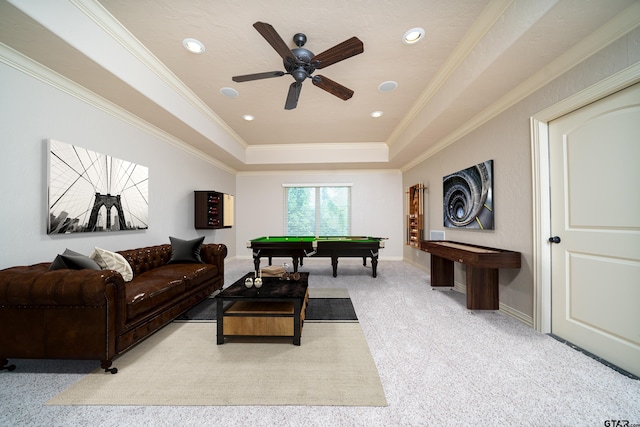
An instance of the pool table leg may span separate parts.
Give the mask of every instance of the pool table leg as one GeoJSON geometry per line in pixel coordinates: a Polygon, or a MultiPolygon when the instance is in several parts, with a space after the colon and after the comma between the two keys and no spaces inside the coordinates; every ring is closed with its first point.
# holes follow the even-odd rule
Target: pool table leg
{"type": "Polygon", "coordinates": [[[331,260],[331,262],[333,270],[333,277],[337,277],[337,273],[338,257],[333,257],[332,255],[331,260]]]}
{"type": "Polygon", "coordinates": [[[254,268],[256,272],[260,270],[260,254],[259,256],[260,251],[255,251],[253,252],[254,268]]]}
{"type": "Polygon", "coordinates": [[[372,272],[373,278],[376,278],[377,276],[378,255],[378,253],[374,253],[372,252],[371,262],[372,266],[372,272]]]}
{"type": "Polygon", "coordinates": [[[294,272],[296,272],[298,271],[298,267],[299,257],[295,256],[293,258],[292,256],[292,261],[294,269],[294,272]]]}

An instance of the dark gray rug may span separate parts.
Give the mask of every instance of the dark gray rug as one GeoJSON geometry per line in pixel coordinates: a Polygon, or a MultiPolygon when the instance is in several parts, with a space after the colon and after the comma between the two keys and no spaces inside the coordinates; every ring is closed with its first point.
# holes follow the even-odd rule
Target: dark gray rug
{"type": "MultiPolygon", "coordinates": [[[[350,298],[318,298],[310,297],[308,302],[306,311],[305,322],[320,322],[324,321],[345,322],[352,322],[358,320],[350,298]]],[[[175,321],[216,321],[216,298],[208,298],[203,301],[178,317],[175,321]]]]}

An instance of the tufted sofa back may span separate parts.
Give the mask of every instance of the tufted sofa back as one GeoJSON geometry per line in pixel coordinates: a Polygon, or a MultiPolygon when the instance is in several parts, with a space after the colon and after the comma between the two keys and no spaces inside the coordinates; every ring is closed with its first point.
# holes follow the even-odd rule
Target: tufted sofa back
{"type": "MultiPolygon", "coordinates": [[[[127,261],[131,265],[134,275],[134,277],[145,272],[167,264],[171,257],[172,249],[170,244],[159,245],[128,250],[118,251],[127,261]]],[[[221,244],[202,244],[200,254],[203,262],[215,265],[219,268],[219,271],[223,271],[224,259],[227,254],[227,249],[225,245],[221,244]]]]}
{"type": "Polygon", "coordinates": [[[170,259],[172,251],[169,244],[160,245],[121,251],[118,251],[119,254],[123,255],[131,267],[135,276],[150,270],[167,264],[170,259]]]}

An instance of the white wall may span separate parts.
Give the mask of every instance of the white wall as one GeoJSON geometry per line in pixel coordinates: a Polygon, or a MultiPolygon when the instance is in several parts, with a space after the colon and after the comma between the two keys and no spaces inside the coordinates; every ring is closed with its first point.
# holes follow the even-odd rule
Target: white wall
{"type": "MultiPolygon", "coordinates": [[[[425,207],[426,239],[430,229],[445,231],[447,240],[451,240],[518,251],[522,253],[522,266],[520,270],[508,269],[500,270],[499,283],[500,302],[503,308],[527,323],[531,323],[533,314],[533,263],[533,210],[530,118],[538,112],[580,91],[629,66],[640,61],[640,29],[636,29],[590,57],[485,124],[403,174],[403,183],[405,187],[422,181],[428,188],[425,207]],[[494,159],[494,186],[495,230],[488,231],[445,229],[443,225],[443,197],[442,178],[446,175],[490,159],[494,159]]],[[[404,251],[405,260],[429,271],[429,254],[407,247],[404,251]]],[[[465,267],[455,263],[455,281],[461,284],[465,283],[465,267]]]]}
{"type": "Polygon", "coordinates": [[[96,245],[111,250],[121,250],[170,242],[167,237],[172,236],[188,239],[206,235],[205,243],[225,243],[231,255],[235,254],[235,228],[211,231],[194,229],[193,190],[214,190],[235,194],[235,176],[214,165],[109,114],[40,80],[0,62],[0,226],[0,268],[50,261],[66,247],[88,255],[96,245]],[[54,139],[149,167],[149,229],[144,231],[81,233],[70,235],[46,235],[47,199],[46,139],[54,139]]]}
{"type": "Polygon", "coordinates": [[[237,226],[237,258],[251,258],[251,251],[245,246],[249,240],[267,235],[284,235],[284,195],[283,184],[307,184],[352,183],[352,235],[364,235],[390,238],[385,243],[385,247],[380,253],[380,260],[402,260],[403,234],[402,206],[403,202],[402,177],[400,171],[323,171],[317,172],[306,171],[302,172],[284,172],[240,173],[237,177],[236,216],[237,226]]]}

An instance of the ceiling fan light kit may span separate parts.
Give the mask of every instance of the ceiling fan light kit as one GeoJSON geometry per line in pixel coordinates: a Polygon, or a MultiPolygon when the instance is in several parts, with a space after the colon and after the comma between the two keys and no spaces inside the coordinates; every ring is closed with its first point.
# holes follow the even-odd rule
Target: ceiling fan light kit
{"type": "Polygon", "coordinates": [[[234,82],[243,82],[282,76],[289,73],[295,81],[289,87],[284,109],[291,110],[297,107],[303,81],[309,77],[314,85],[343,100],[349,100],[353,95],[353,91],[330,79],[321,75],[312,75],[316,69],[321,69],[364,52],[363,43],[357,37],[353,37],[317,55],[302,46],[306,45],[307,38],[303,33],[298,33],[293,36],[293,40],[298,48],[290,49],[272,26],[267,23],[257,22],[252,25],[282,58],[285,71],[272,71],[231,77],[234,82]]]}

